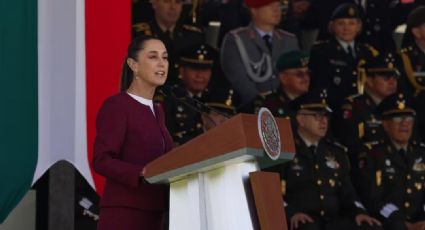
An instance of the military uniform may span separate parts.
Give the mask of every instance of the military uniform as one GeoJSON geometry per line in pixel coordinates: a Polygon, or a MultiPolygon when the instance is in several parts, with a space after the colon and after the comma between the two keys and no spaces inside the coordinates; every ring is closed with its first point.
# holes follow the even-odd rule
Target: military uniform
{"type": "Polygon", "coordinates": [[[392,38],[392,34],[394,27],[391,22],[391,11],[390,4],[391,0],[355,0],[355,2],[358,6],[361,12],[363,25],[361,35],[359,40],[365,43],[368,43],[381,52],[382,51],[391,51],[395,50],[395,44],[392,38]]]}
{"type": "Polygon", "coordinates": [[[355,149],[366,142],[373,142],[381,140],[386,136],[381,125],[381,121],[380,116],[376,109],[378,105],[373,100],[368,93],[361,95],[355,95],[348,97],[342,107],[342,111],[338,114],[339,116],[336,121],[341,121],[336,123],[334,132],[341,140],[346,145],[355,149]]]}
{"type": "MultiPolygon", "coordinates": [[[[299,229],[311,229],[303,227],[314,225],[318,229],[340,229],[345,228],[352,229],[356,229],[354,220],[354,216],[366,212],[361,202],[357,199],[356,194],[350,180],[349,170],[350,166],[346,154],[346,148],[339,144],[328,140],[321,140],[313,154],[303,140],[298,136],[295,137],[296,149],[296,156],[292,161],[280,166],[279,171],[281,179],[286,213],[289,219],[295,214],[301,212],[306,214],[313,218],[316,223],[305,226],[302,225],[299,229]]],[[[365,225],[358,229],[367,229],[365,225]]]]}
{"type": "MultiPolygon", "coordinates": [[[[363,226],[357,226],[353,218],[359,214],[365,214],[366,210],[358,198],[350,180],[350,167],[347,155],[347,148],[340,144],[329,139],[321,138],[315,142],[310,143],[301,136],[301,130],[299,127],[295,138],[296,155],[292,161],[271,168],[270,171],[275,171],[280,173],[283,197],[288,220],[297,213],[304,213],[311,217],[314,221],[313,223],[302,223],[298,229],[369,229],[369,227],[363,226]]],[[[314,90],[295,99],[292,106],[296,111],[303,110],[326,112],[330,111],[326,101],[327,96],[325,90],[314,90]]]]}
{"type": "Polygon", "coordinates": [[[331,106],[335,108],[335,106],[341,105],[343,99],[347,97],[358,93],[358,75],[357,68],[360,60],[368,60],[377,55],[376,51],[370,46],[355,42],[355,48],[356,58],[354,58],[347,53],[335,38],[330,40],[320,42],[315,44],[312,49],[310,59],[311,80],[312,88],[326,88],[329,90],[331,106]]]}
{"type": "Polygon", "coordinates": [[[418,94],[423,91],[425,91],[425,52],[420,49],[416,43],[402,49],[400,53],[403,64],[404,71],[403,76],[404,85],[407,91],[417,95],[418,94]]]}
{"type": "Polygon", "coordinates": [[[198,95],[190,95],[188,91],[185,90],[184,86],[176,85],[172,87],[175,97],[171,96],[166,96],[163,102],[163,106],[166,117],[166,125],[169,131],[173,138],[174,142],[180,145],[183,144],[197,136],[203,133],[203,125],[200,112],[199,112],[192,107],[198,108],[197,106],[190,98],[192,97],[199,101],[203,103],[208,94],[207,90],[198,95]]]}
{"type": "Polygon", "coordinates": [[[274,29],[271,40],[271,52],[267,47],[266,43],[256,30],[252,23],[249,26],[233,30],[225,36],[221,49],[221,65],[225,75],[233,87],[240,96],[243,104],[250,103],[258,94],[263,93],[271,92],[277,89],[279,85],[279,81],[276,77],[276,70],[274,67],[277,60],[280,55],[285,52],[298,49],[298,42],[294,35],[279,29],[274,29]]]}
{"type": "Polygon", "coordinates": [[[291,104],[290,104],[292,100],[286,95],[286,93],[281,90],[278,90],[280,91],[274,93],[263,96],[261,95],[257,96],[255,100],[253,102],[253,106],[251,110],[252,111],[245,111],[248,112],[257,114],[261,107],[265,107],[269,109],[275,117],[289,117],[291,113],[291,104]]]}
{"type": "Polygon", "coordinates": [[[360,189],[364,190],[362,194],[369,194],[368,198],[365,199],[365,203],[370,205],[370,209],[374,214],[382,219],[384,224],[385,229],[407,229],[404,225],[404,221],[412,222],[425,220],[425,195],[424,191],[425,171],[425,148],[423,144],[413,143],[409,144],[406,152],[400,153],[390,141],[388,140],[380,144],[370,146],[368,151],[359,155],[360,160],[359,167],[361,168],[363,177],[361,178],[360,189]]]}
{"type": "Polygon", "coordinates": [[[177,24],[172,32],[165,32],[160,28],[155,19],[148,22],[143,22],[132,25],[133,38],[134,37],[141,35],[153,36],[163,41],[166,47],[169,57],[169,72],[167,80],[167,84],[173,84],[177,82],[179,72],[178,71],[178,64],[179,57],[182,51],[183,51],[191,46],[204,42],[204,34],[203,30],[199,27],[194,25],[186,24],[177,24]]]}

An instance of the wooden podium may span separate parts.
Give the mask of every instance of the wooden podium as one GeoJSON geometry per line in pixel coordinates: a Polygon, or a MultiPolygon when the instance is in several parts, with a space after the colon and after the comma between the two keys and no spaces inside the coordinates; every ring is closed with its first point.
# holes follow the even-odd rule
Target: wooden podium
{"type": "MultiPolygon", "coordinates": [[[[278,177],[270,177],[270,173],[264,177],[257,172],[253,178],[255,182],[249,180],[250,174],[260,170],[260,162],[266,161],[268,157],[263,149],[259,134],[256,115],[238,114],[227,121],[157,159],[146,166],[145,176],[147,181],[151,183],[170,183],[170,230],[218,230],[281,229],[286,223],[280,191],[280,183],[278,177]],[[281,225],[278,229],[275,225],[281,225]],[[278,219],[282,219],[281,224],[278,219]]],[[[276,119],[279,130],[282,149],[278,162],[287,161],[293,159],[295,152],[295,148],[289,119],[276,119]]]]}

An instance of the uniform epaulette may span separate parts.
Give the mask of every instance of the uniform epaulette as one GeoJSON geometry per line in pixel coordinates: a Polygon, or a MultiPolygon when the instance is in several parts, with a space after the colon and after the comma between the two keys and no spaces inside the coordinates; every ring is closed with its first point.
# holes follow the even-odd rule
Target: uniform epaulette
{"type": "Polygon", "coordinates": [[[377,57],[379,55],[379,51],[372,46],[368,44],[365,44],[365,45],[370,51],[374,57],[377,57]]]}
{"type": "Polygon", "coordinates": [[[348,147],[347,147],[344,145],[336,141],[335,141],[328,139],[327,141],[328,143],[333,145],[339,148],[345,152],[348,152],[348,147]]]}
{"type": "Polygon", "coordinates": [[[142,32],[146,35],[148,36],[152,36],[152,33],[151,28],[149,24],[145,22],[140,22],[142,23],[139,23],[132,25],[132,29],[136,32],[142,32]]]}
{"type": "Polygon", "coordinates": [[[186,24],[185,23],[182,27],[187,30],[198,33],[203,33],[203,30],[200,28],[194,25],[186,24]]]}
{"type": "Polygon", "coordinates": [[[275,32],[279,35],[284,35],[292,37],[296,37],[294,34],[284,30],[280,29],[277,29],[273,32],[275,32]]]}
{"type": "Polygon", "coordinates": [[[366,142],[362,144],[369,150],[373,150],[372,149],[377,146],[382,142],[378,141],[369,141],[371,142],[366,142]]]}

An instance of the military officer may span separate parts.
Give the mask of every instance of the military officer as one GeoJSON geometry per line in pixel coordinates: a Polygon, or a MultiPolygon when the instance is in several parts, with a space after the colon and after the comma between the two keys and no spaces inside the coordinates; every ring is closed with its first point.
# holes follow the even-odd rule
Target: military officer
{"type": "Polygon", "coordinates": [[[200,111],[203,111],[202,105],[208,96],[208,85],[210,81],[212,73],[212,67],[217,56],[217,51],[213,48],[205,43],[201,43],[190,47],[180,56],[180,82],[172,87],[172,94],[168,93],[165,98],[161,97],[155,98],[163,105],[166,117],[166,124],[176,144],[182,144],[202,133],[203,133],[203,125],[200,111]]]}
{"type": "Polygon", "coordinates": [[[408,45],[401,50],[401,57],[404,69],[402,81],[404,87],[408,92],[416,97],[416,103],[415,107],[418,114],[417,119],[419,135],[420,135],[423,141],[425,141],[425,6],[422,6],[413,11],[408,18],[407,24],[413,39],[408,45]]]}
{"type": "Polygon", "coordinates": [[[328,90],[331,108],[338,108],[346,97],[358,93],[359,88],[357,68],[361,59],[368,60],[377,54],[376,50],[369,46],[356,41],[356,37],[361,31],[361,22],[357,6],[353,4],[346,3],[341,5],[333,12],[331,21],[329,24],[330,31],[334,34],[334,37],[328,40],[319,42],[313,46],[311,53],[309,66],[312,73],[311,79],[313,88],[327,88],[328,90]]]}
{"type": "Polygon", "coordinates": [[[416,229],[425,229],[425,195],[424,191],[425,169],[425,148],[423,144],[412,141],[412,133],[415,117],[415,111],[412,107],[409,97],[402,93],[396,93],[384,99],[379,106],[378,109],[382,117],[382,125],[388,137],[382,143],[366,147],[368,147],[366,151],[359,154],[360,162],[358,166],[361,170],[362,181],[358,187],[372,213],[382,220],[384,228],[389,230],[416,229]]]}
{"type": "Polygon", "coordinates": [[[133,36],[144,35],[153,36],[162,40],[166,46],[169,57],[170,65],[169,75],[167,79],[167,84],[172,84],[177,82],[178,74],[178,65],[177,65],[181,52],[192,45],[198,44],[204,42],[204,32],[199,26],[192,24],[180,23],[179,19],[181,16],[183,5],[183,0],[152,0],[151,2],[154,12],[154,16],[150,21],[138,23],[132,26],[133,36]]]}
{"type": "Polygon", "coordinates": [[[387,53],[382,53],[378,56],[374,58],[363,67],[359,69],[361,76],[364,80],[361,84],[364,85],[364,94],[356,94],[348,97],[340,110],[335,117],[333,133],[340,138],[341,142],[349,147],[351,153],[357,153],[364,143],[375,142],[383,139],[385,135],[381,125],[380,115],[377,111],[377,107],[385,97],[397,92],[398,80],[400,73],[396,67],[396,54],[389,52],[387,53]]]}
{"type": "Polygon", "coordinates": [[[256,97],[250,110],[244,112],[249,112],[258,113],[258,110],[262,107],[266,107],[277,117],[288,117],[291,113],[290,104],[294,99],[308,91],[310,83],[310,76],[308,68],[308,55],[302,51],[294,50],[282,54],[277,61],[276,68],[278,72],[278,79],[280,83],[280,87],[277,92],[266,95],[260,95],[256,97]]]}
{"type": "Polygon", "coordinates": [[[346,148],[340,144],[324,138],[327,132],[329,114],[332,110],[328,107],[326,90],[313,90],[295,99],[293,105],[296,112],[296,119],[298,126],[295,134],[296,156],[292,161],[273,168],[272,171],[278,171],[281,177],[283,197],[287,214],[291,229],[367,229],[375,227],[379,229],[380,223],[367,215],[363,205],[358,199],[350,180],[349,171],[350,166],[346,154],[346,148]]]}
{"type": "Polygon", "coordinates": [[[406,32],[411,34],[414,39],[401,50],[401,56],[403,63],[404,69],[403,80],[407,83],[405,87],[408,91],[415,95],[417,95],[421,92],[425,90],[425,6],[422,6],[413,11],[409,16],[407,21],[407,25],[410,30],[406,32]]]}
{"type": "Polygon", "coordinates": [[[233,87],[240,96],[243,104],[251,102],[258,94],[271,92],[277,89],[279,85],[274,66],[279,56],[284,52],[298,49],[298,43],[296,37],[292,34],[276,28],[281,19],[281,3],[277,0],[245,0],[245,4],[249,7],[252,18],[250,25],[231,31],[225,37],[221,49],[221,65],[225,75],[233,87]]]}

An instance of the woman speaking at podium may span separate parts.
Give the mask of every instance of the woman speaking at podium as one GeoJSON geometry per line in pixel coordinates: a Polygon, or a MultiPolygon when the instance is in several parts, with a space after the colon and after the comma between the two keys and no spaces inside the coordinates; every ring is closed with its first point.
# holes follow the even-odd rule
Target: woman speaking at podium
{"type": "Polygon", "coordinates": [[[164,122],[164,114],[160,106],[154,105],[152,100],[154,95],[155,89],[165,83],[168,71],[168,55],[163,42],[155,38],[143,36],[134,39],[129,46],[127,56],[122,68],[121,85],[121,92],[106,99],[98,113],[96,124],[96,136],[94,146],[94,156],[92,164],[96,172],[106,177],[106,182],[103,196],[100,203],[100,217],[98,225],[98,230],[118,229],[133,230],[147,229],[151,230],[162,229],[164,214],[168,208],[168,187],[163,185],[156,185],[148,184],[144,179],[143,174],[145,165],[172,149],[172,140],[164,122]]]}

